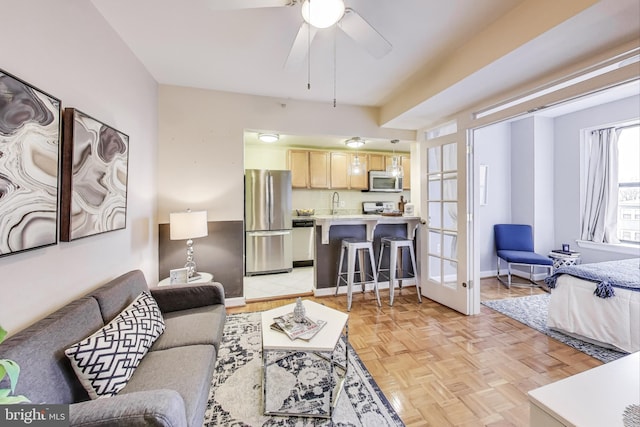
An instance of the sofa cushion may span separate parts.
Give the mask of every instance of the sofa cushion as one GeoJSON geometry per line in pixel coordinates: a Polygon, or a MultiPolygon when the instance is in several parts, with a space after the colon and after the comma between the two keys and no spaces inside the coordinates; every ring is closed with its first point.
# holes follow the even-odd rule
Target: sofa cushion
{"type": "Polygon", "coordinates": [[[219,304],[225,306],[225,295],[223,285],[217,282],[211,283],[201,283],[179,284],[175,285],[154,287],[150,288],[152,295],[156,300],[163,313],[175,311],[181,311],[187,309],[219,304]]]}
{"type": "Polygon", "coordinates": [[[140,293],[149,290],[143,273],[139,270],[135,270],[124,274],[112,280],[94,291],[90,294],[98,301],[103,318],[104,325],[108,323],[112,320],[136,299],[140,293]]]}
{"type": "Polygon", "coordinates": [[[164,330],[164,321],[160,310],[148,291],[143,292],[134,302],[108,324],[87,338],[75,344],[65,351],[78,377],[92,399],[104,396],[113,396],[124,387],[138,365],[153,343],[164,330]]]}
{"type": "Polygon", "coordinates": [[[173,312],[164,313],[165,326],[165,331],[153,345],[150,351],[154,351],[188,345],[194,345],[205,344],[214,345],[217,352],[222,337],[226,316],[225,306],[220,305],[214,305],[173,312]]]}
{"type": "Polygon", "coordinates": [[[65,404],[88,399],[87,393],[80,383],[64,353],[66,348],[104,326],[98,305],[94,298],[85,297],[74,301],[9,338],[0,345],[0,357],[16,361],[20,365],[21,370],[15,394],[24,395],[34,403],[65,404]]]}
{"type": "Polygon", "coordinates": [[[195,345],[150,352],[143,359],[127,385],[122,390],[119,395],[147,390],[162,389],[168,389],[176,391],[183,397],[188,425],[201,427],[207,403],[217,354],[215,348],[210,345],[195,345]]]}
{"type": "Polygon", "coordinates": [[[156,389],[119,395],[108,398],[92,400],[69,405],[69,422],[70,426],[95,427],[177,427],[186,426],[186,416],[183,399],[177,391],[165,389],[156,389]]]}

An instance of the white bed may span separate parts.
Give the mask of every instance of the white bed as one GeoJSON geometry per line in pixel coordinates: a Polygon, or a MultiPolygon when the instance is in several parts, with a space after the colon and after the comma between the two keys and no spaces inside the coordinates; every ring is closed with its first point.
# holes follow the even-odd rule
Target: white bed
{"type": "Polygon", "coordinates": [[[548,327],[590,342],[631,353],[640,351],[640,292],[618,288],[614,288],[615,296],[607,298],[602,298],[593,294],[596,284],[592,281],[586,280],[566,274],[558,275],[555,287],[551,291],[551,295],[547,323],[548,327]]]}

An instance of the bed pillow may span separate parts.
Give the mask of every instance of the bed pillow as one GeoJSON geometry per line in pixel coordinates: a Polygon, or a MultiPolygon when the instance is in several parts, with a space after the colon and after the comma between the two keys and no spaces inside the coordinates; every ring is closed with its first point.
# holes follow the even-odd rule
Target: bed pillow
{"type": "Polygon", "coordinates": [[[126,308],[108,324],[87,338],[73,345],[65,351],[78,378],[92,399],[116,395],[121,389],[125,387],[141,360],[155,341],[163,332],[165,328],[164,320],[157,304],[149,292],[143,292],[126,308]]]}

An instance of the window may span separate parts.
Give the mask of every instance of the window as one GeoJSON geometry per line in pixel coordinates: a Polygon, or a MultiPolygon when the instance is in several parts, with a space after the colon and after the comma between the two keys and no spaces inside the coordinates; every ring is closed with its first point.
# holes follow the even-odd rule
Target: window
{"type": "Polygon", "coordinates": [[[640,245],[637,235],[640,230],[640,219],[637,214],[640,213],[640,124],[636,122],[617,126],[591,130],[585,140],[585,174],[583,178],[585,193],[582,220],[581,240],[597,243],[614,244],[622,243],[640,245]]]}
{"type": "Polygon", "coordinates": [[[618,133],[618,230],[617,234],[620,241],[627,243],[640,243],[640,215],[639,211],[640,205],[640,126],[637,124],[619,128],[618,133]]]}

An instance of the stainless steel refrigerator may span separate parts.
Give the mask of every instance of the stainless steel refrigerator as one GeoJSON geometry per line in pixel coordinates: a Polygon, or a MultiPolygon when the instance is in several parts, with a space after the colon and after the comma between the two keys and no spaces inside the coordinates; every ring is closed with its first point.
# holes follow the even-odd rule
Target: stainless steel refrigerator
{"type": "Polygon", "coordinates": [[[250,275],[292,271],[292,224],[291,201],[291,171],[249,169],[245,171],[245,275],[250,275]]]}

